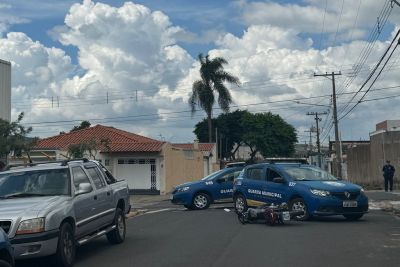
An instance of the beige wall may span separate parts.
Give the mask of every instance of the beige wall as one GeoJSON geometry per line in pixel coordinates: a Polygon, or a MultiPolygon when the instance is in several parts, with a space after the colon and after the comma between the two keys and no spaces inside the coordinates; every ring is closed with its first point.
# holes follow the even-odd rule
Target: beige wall
{"type": "Polygon", "coordinates": [[[396,171],[394,178],[395,184],[399,185],[400,183],[399,175],[400,171],[400,132],[396,131],[397,132],[384,132],[371,136],[371,143],[368,145],[362,145],[349,149],[347,157],[348,169],[348,179],[353,182],[374,187],[383,187],[383,176],[382,169],[387,159],[390,160],[392,165],[395,167],[396,171]]]}
{"type": "Polygon", "coordinates": [[[193,152],[189,152],[186,152],[182,149],[173,147],[169,144],[166,144],[163,149],[163,163],[161,177],[163,177],[165,182],[164,187],[161,187],[161,194],[165,194],[171,192],[174,186],[187,182],[199,180],[204,176],[203,155],[200,151],[194,150],[189,150],[193,152]],[[193,157],[191,157],[190,153],[192,153],[193,157]]]}

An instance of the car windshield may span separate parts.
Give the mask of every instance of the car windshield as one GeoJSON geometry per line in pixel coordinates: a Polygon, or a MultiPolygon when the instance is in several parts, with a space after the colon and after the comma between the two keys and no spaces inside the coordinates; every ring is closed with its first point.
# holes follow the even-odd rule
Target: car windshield
{"type": "Polygon", "coordinates": [[[226,171],[226,169],[222,169],[222,170],[217,171],[201,179],[201,180],[206,181],[212,180],[213,179],[220,174],[226,171]]]}
{"type": "Polygon", "coordinates": [[[0,198],[9,198],[24,197],[39,196],[62,195],[69,195],[70,191],[70,180],[67,167],[62,169],[41,170],[18,172],[12,173],[0,174],[0,198]]]}
{"type": "Polygon", "coordinates": [[[300,181],[335,181],[338,179],[333,176],[327,172],[319,168],[311,166],[285,166],[281,168],[295,180],[300,181]]]}

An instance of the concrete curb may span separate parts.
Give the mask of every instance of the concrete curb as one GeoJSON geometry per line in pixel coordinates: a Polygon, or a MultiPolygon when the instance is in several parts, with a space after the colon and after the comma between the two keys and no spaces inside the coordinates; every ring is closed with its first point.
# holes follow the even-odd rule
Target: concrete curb
{"type": "Polygon", "coordinates": [[[370,210],[381,210],[387,212],[391,212],[398,216],[400,216],[400,201],[370,201],[369,206],[370,206],[370,210]]]}
{"type": "Polygon", "coordinates": [[[135,209],[133,210],[128,214],[125,216],[129,219],[143,214],[149,210],[145,209],[139,209],[137,210],[135,209]]]}

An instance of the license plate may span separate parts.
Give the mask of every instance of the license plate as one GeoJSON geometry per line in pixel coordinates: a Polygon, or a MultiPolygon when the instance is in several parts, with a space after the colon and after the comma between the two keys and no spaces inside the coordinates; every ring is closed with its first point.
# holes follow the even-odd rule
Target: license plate
{"type": "Polygon", "coordinates": [[[282,213],[283,217],[283,220],[286,221],[290,221],[290,213],[288,212],[284,212],[282,213]]]}
{"type": "Polygon", "coordinates": [[[343,207],[357,207],[357,201],[343,201],[343,207]]]}

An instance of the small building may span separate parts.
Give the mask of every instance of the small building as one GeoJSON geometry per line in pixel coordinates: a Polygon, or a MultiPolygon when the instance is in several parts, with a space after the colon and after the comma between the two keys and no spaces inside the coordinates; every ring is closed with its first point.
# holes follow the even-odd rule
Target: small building
{"type": "Polygon", "coordinates": [[[193,143],[177,143],[173,144],[174,147],[178,147],[183,149],[184,150],[192,150],[194,149],[199,150],[202,152],[203,156],[204,176],[208,175],[215,171],[219,169],[217,161],[217,157],[216,144],[214,143],[201,143],[195,142],[193,143]]]}
{"type": "Polygon", "coordinates": [[[347,157],[347,163],[348,179],[354,182],[364,184],[375,187],[383,187],[383,182],[382,169],[388,159],[396,169],[395,177],[394,181],[398,183],[398,179],[397,179],[400,168],[400,120],[387,120],[376,125],[376,130],[370,133],[370,141],[353,145],[352,147],[348,148],[347,157]]]}
{"type": "Polygon", "coordinates": [[[130,189],[137,193],[165,194],[172,191],[173,187],[179,184],[200,179],[204,176],[203,152],[197,149],[183,148],[177,147],[170,143],[157,140],[146,137],[111,127],[100,125],[80,130],[70,132],[47,138],[41,139],[31,153],[31,158],[36,161],[51,160],[62,160],[70,157],[69,148],[72,145],[88,143],[96,144],[95,148],[85,152],[85,157],[97,159],[105,165],[117,178],[127,180],[130,189]]]}

